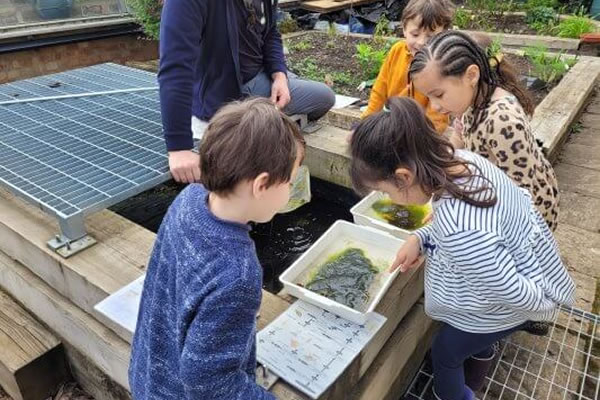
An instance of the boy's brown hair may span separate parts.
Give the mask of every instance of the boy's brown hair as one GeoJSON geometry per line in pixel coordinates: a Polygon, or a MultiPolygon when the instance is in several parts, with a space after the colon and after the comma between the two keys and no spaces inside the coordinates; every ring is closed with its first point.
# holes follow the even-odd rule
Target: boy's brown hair
{"type": "Polygon", "coordinates": [[[265,172],[269,174],[267,186],[290,181],[295,162],[299,154],[303,155],[305,142],[297,124],[276,108],[274,104],[265,98],[254,98],[243,101],[233,102],[220,109],[212,119],[207,129],[199,149],[200,157],[201,183],[210,191],[222,195],[230,194],[240,182],[254,179],[260,174],[265,172]]]}
{"type": "Polygon", "coordinates": [[[440,27],[444,29],[449,29],[452,27],[455,9],[455,6],[451,0],[410,0],[403,10],[401,19],[404,26],[410,20],[421,17],[421,23],[419,28],[425,28],[432,31],[440,27]]]}

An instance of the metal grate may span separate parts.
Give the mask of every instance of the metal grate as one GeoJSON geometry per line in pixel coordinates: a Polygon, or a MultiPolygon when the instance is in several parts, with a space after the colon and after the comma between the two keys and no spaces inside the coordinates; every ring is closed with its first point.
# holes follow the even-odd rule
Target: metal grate
{"type": "MultiPolygon", "coordinates": [[[[544,337],[538,337],[522,332],[517,333],[501,342],[501,352],[497,362],[488,375],[486,385],[475,397],[482,400],[524,400],[528,399],[543,400],[596,400],[600,398],[600,316],[572,308],[563,308],[556,320],[552,323],[549,334],[544,337]]],[[[408,400],[435,399],[432,390],[432,370],[430,360],[426,359],[403,398],[408,400]]]]}
{"type": "Polygon", "coordinates": [[[0,85],[0,183],[58,218],[62,235],[50,244],[58,248],[85,236],[83,217],[150,188],[170,178],[161,122],[155,74],[113,64],[104,64],[96,66],[0,85]]]}

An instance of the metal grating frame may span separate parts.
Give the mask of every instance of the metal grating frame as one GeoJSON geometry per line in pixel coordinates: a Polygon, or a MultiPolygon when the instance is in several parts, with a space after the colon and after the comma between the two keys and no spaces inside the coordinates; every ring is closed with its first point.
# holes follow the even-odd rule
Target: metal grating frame
{"type": "MultiPolygon", "coordinates": [[[[600,398],[600,316],[577,309],[563,307],[557,319],[552,323],[549,334],[544,337],[538,337],[522,332],[517,333],[501,342],[501,352],[497,362],[488,375],[484,388],[475,396],[479,400],[569,400],[573,399],[584,400],[596,400],[600,398]]],[[[434,399],[431,362],[427,358],[402,400],[417,400],[434,399]]]]}
{"type": "Polygon", "coordinates": [[[167,156],[163,137],[156,77],[152,73],[114,64],[104,64],[16,82],[0,85],[0,184],[58,218],[62,235],[49,243],[53,248],[70,247],[71,243],[86,236],[83,219],[86,215],[103,209],[170,179],[167,156]]]}

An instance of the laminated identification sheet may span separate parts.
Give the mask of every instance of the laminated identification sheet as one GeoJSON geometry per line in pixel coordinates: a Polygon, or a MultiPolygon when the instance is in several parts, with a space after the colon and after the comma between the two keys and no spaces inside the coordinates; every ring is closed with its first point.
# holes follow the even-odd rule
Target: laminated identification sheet
{"type": "Polygon", "coordinates": [[[359,325],[344,319],[318,307],[299,299],[275,320],[257,334],[257,361],[290,384],[316,400],[344,371],[384,324],[387,318],[373,312],[365,324],[359,325]]]}

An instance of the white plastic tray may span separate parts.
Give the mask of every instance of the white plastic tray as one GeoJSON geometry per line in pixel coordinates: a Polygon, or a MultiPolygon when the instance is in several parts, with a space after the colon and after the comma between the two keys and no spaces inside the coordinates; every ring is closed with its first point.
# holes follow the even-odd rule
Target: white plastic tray
{"type": "Polygon", "coordinates": [[[373,228],[357,225],[344,221],[336,221],[309,249],[280,276],[280,280],[289,294],[315,305],[358,324],[363,324],[391,285],[399,272],[399,268],[391,274],[386,270],[392,263],[398,250],[405,241],[373,228]],[[309,278],[310,272],[322,265],[330,256],[349,247],[356,247],[364,250],[366,255],[378,266],[384,267],[383,271],[377,274],[375,279],[370,288],[370,299],[363,310],[356,310],[320,295],[303,287],[309,278]]]}
{"type": "Polygon", "coordinates": [[[354,222],[359,225],[368,226],[382,230],[402,239],[407,239],[412,231],[397,227],[377,217],[371,206],[377,201],[389,198],[384,194],[375,190],[365,197],[350,210],[353,216],[354,222]]]}

